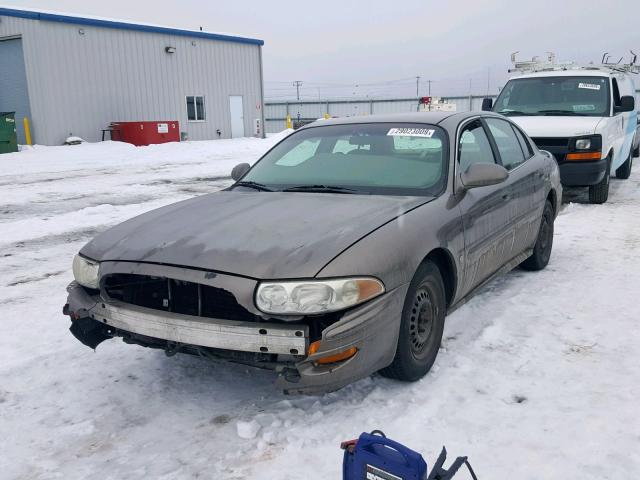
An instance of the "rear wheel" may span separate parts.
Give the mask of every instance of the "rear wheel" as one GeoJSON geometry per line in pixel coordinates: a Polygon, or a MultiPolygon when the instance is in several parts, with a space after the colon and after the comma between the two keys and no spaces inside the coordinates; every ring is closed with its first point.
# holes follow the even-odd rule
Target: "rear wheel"
{"type": "Polygon", "coordinates": [[[627,160],[615,171],[617,179],[629,179],[632,170],[633,158],[633,152],[631,149],[627,160]]]}
{"type": "Polygon", "coordinates": [[[595,185],[589,186],[589,199],[590,203],[595,204],[602,204],[606,202],[608,198],[610,182],[610,175],[611,163],[610,158],[607,163],[607,166],[605,174],[601,182],[595,185]]]}
{"type": "Polygon", "coordinates": [[[410,284],[404,304],[396,353],[392,364],[380,371],[382,375],[404,381],[416,381],[425,375],[431,368],[437,356],[443,333],[446,310],[446,303],[444,285],[440,272],[436,265],[430,261],[426,261],[419,268],[410,284]]]}
{"type": "Polygon", "coordinates": [[[554,212],[551,202],[546,201],[542,216],[541,223],[537,239],[531,256],[520,265],[524,270],[536,271],[544,269],[547,265],[549,261],[553,245],[554,223],[554,212]]]}

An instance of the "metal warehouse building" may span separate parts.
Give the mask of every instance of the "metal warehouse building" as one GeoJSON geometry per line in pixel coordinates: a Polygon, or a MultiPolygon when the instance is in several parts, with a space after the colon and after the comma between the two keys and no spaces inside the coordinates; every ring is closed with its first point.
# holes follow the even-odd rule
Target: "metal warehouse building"
{"type": "Polygon", "coordinates": [[[19,144],[25,142],[23,116],[29,117],[34,144],[59,145],[70,135],[79,136],[89,141],[98,141],[111,122],[179,120],[181,132],[191,140],[226,138],[255,135],[258,120],[260,136],[264,130],[262,64],[262,40],[196,31],[12,9],[0,8],[0,112],[15,111],[19,144]]]}

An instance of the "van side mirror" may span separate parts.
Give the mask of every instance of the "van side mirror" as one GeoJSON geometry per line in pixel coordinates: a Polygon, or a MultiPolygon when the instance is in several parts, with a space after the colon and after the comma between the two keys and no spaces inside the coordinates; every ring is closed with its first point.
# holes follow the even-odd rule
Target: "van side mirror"
{"type": "Polygon", "coordinates": [[[614,107],[614,113],[619,113],[630,112],[635,110],[635,98],[632,96],[622,96],[620,105],[614,107]]]}
{"type": "Polygon", "coordinates": [[[250,164],[248,163],[240,163],[233,168],[231,174],[231,178],[235,181],[237,181],[243,177],[250,168],[250,164]]]}
{"type": "Polygon", "coordinates": [[[460,174],[460,180],[464,189],[468,189],[499,184],[507,180],[509,176],[508,172],[503,166],[493,163],[476,163],[478,164],[473,164],[464,172],[460,174]]]}
{"type": "Polygon", "coordinates": [[[482,111],[491,111],[493,107],[493,99],[491,98],[484,98],[482,102],[482,111]]]}

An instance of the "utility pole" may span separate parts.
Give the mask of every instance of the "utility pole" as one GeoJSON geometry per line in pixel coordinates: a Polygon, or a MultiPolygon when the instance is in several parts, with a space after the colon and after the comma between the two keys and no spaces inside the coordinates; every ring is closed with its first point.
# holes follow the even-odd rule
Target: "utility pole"
{"type": "Polygon", "coordinates": [[[420,76],[416,76],[416,98],[419,98],[419,81],[421,77],[420,76]]]}
{"type": "Polygon", "coordinates": [[[428,80],[428,96],[431,97],[431,85],[432,81],[430,80],[428,80]]]}
{"type": "Polygon", "coordinates": [[[297,87],[296,88],[296,92],[298,102],[300,99],[300,93],[299,91],[301,86],[303,82],[298,80],[297,80],[293,82],[293,86],[297,87]]]}
{"type": "Polygon", "coordinates": [[[487,80],[487,96],[489,95],[490,91],[490,67],[488,67],[487,80]]]}

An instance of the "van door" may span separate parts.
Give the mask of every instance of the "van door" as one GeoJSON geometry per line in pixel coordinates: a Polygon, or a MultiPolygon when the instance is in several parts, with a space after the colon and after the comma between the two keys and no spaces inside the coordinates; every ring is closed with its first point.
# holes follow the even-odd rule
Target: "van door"
{"type": "MultiPolygon", "coordinates": [[[[637,125],[637,109],[632,112],[628,112],[614,113],[612,133],[614,137],[612,142],[614,153],[611,171],[613,172],[621,166],[629,157],[631,151],[633,139],[637,125]]],[[[635,97],[635,92],[632,87],[633,83],[629,79],[621,75],[612,77],[612,102],[614,107],[621,105],[621,97],[627,95],[635,97]]]]}

